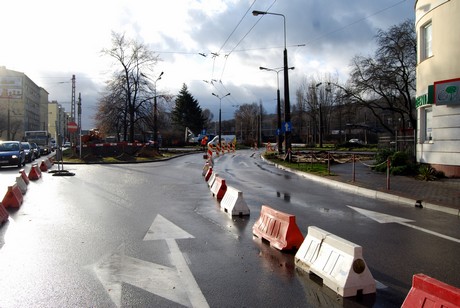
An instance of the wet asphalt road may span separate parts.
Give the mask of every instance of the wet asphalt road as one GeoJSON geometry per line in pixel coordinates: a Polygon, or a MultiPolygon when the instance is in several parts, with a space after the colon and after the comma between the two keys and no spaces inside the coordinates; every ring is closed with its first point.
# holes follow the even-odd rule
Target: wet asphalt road
{"type": "MultiPolygon", "coordinates": [[[[253,151],[241,151],[215,159],[215,170],[232,186],[242,191],[251,211],[250,217],[229,217],[220,210],[201,174],[204,162],[200,153],[162,162],[128,165],[65,165],[75,176],[59,177],[46,173],[43,178],[30,184],[21,209],[10,211],[10,220],[0,228],[0,307],[287,307],[399,307],[410,288],[413,273],[423,273],[459,287],[460,279],[455,270],[459,268],[460,244],[398,223],[381,224],[353,210],[349,206],[371,210],[409,219],[420,228],[459,238],[458,218],[433,211],[416,209],[348,194],[280,170],[264,162],[253,151]],[[294,255],[280,252],[252,236],[252,227],[259,216],[262,203],[296,216],[297,223],[305,236],[308,226],[316,226],[363,246],[364,257],[378,285],[377,294],[359,301],[338,299],[332,291],[319,285],[294,267],[294,255]]],[[[0,183],[18,171],[1,169],[0,183]]]]}

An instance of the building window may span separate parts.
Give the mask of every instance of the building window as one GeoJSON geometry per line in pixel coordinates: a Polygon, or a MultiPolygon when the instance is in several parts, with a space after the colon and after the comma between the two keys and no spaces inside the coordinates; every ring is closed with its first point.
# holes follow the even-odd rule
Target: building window
{"type": "Polygon", "coordinates": [[[421,51],[421,61],[433,56],[432,47],[432,23],[430,22],[421,27],[421,43],[422,45],[420,49],[421,51]]]}
{"type": "Polygon", "coordinates": [[[424,116],[425,124],[425,142],[432,142],[433,138],[432,131],[432,108],[425,108],[425,118],[424,116]]]}

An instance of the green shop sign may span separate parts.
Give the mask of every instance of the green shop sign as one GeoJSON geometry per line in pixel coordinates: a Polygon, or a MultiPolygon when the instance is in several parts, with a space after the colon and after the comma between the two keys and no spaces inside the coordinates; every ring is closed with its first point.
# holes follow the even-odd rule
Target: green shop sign
{"type": "Polygon", "coordinates": [[[417,97],[416,100],[416,108],[420,108],[420,107],[428,105],[432,105],[434,102],[434,87],[435,86],[432,85],[428,86],[428,92],[424,94],[417,97]]]}

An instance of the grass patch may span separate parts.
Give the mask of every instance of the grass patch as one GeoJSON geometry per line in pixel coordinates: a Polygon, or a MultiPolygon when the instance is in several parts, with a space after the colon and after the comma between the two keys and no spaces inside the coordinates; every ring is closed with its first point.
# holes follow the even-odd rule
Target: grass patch
{"type": "Polygon", "coordinates": [[[264,158],[272,162],[283,166],[289,168],[303,172],[311,173],[317,175],[321,176],[325,176],[329,175],[328,168],[327,164],[323,163],[305,163],[289,162],[284,160],[284,155],[281,159],[278,154],[274,153],[267,153],[263,154],[264,158]]]}

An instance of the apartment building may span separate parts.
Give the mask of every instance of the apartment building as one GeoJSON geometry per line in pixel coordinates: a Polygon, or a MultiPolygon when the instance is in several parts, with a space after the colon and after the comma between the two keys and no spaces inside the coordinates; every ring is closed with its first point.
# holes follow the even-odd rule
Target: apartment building
{"type": "Polygon", "coordinates": [[[24,131],[33,130],[47,130],[48,124],[48,92],[34,83],[28,76],[23,73],[7,69],[3,65],[0,69],[0,139],[21,140],[24,135],[24,131]]]}

